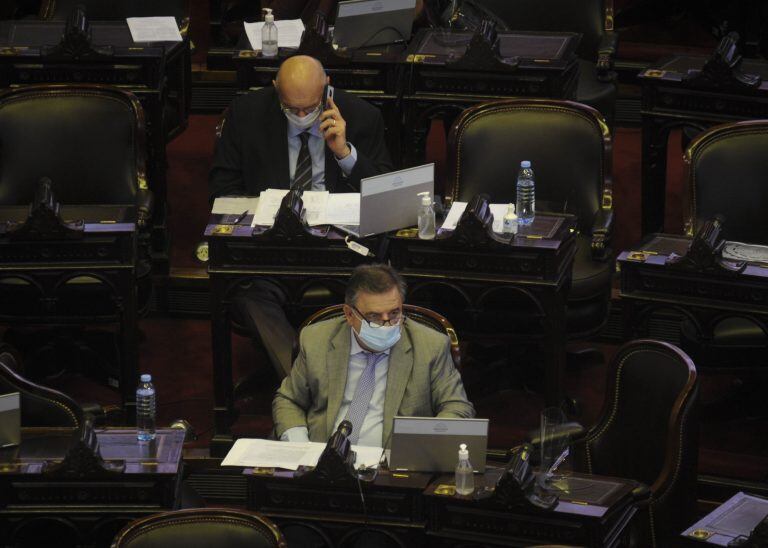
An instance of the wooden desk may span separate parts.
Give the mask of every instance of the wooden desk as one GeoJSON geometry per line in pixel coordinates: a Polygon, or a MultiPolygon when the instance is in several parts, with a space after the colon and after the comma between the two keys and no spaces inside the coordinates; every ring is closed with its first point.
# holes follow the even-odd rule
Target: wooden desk
{"type": "Polygon", "coordinates": [[[176,508],[179,499],[181,454],[185,432],[174,429],[159,429],[154,444],[138,444],[135,429],[105,429],[96,431],[102,458],[109,463],[124,463],[124,471],[106,474],[93,468],[87,460],[73,462],[62,475],[52,469],[62,461],[68,450],[75,442],[77,433],[69,429],[24,429],[20,447],[0,449],[0,545],[14,545],[30,538],[47,538],[51,545],[108,547],[117,531],[134,518],[176,508]]]}
{"type": "Polygon", "coordinates": [[[9,231],[27,220],[29,206],[1,206],[0,211],[0,293],[0,323],[18,325],[64,326],[69,325],[112,325],[118,334],[120,371],[119,387],[126,420],[135,421],[135,388],[138,376],[136,268],[137,256],[137,236],[134,208],[107,206],[62,207],[62,218],[85,220],[83,232],[79,238],[19,239],[9,236],[9,231]]]}
{"type": "Polygon", "coordinates": [[[699,329],[704,340],[711,339],[714,327],[724,316],[745,316],[768,332],[768,266],[748,265],[743,273],[732,273],[721,270],[698,272],[667,264],[670,254],[684,255],[690,242],[688,237],[673,235],[658,234],[653,236],[636,251],[651,252],[646,254],[635,254],[631,251],[623,251],[617,258],[621,273],[621,293],[625,338],[629,340],[645,333],[651,312],[664,308],[673,308],[694,322],[699,329]]]}
{"type": "MultiPolygon", "coordinates": [[[[563,496],[553,511],[524,507],[507,510],[495,507],[487,501],[464,496],[440,494],[445,486],[453,486],[453,476],[418,473],[392,474],[386,469],[381,470],[374,480],[344,487],[330,487],[295,479],[292,472],[267,469],[255,474],[246,469],[248,484],[248,507],[273,519],[283,530],[312,540],[312,545],[324,548],[361,546],[434,547],[485,546],[530,546],[534,544],[559,543],[600,548],[622,546],[628,532],[628,526],[636,511],[632,490],[638,485],[635,481],[573,474],[574,494],[563,496]],[[593,496],[588,503],[584,499],[588,489],[593,496]]],[[[475,476],[476,494],[492,493],[501,470],[490,466],[484,474],[475,476]]]]}
{"type": "Polygon", "coordinates": [[[714,79],[709,82],[690,78],[700,72],[706,61],[706,56],[672,56],[642,71],[639,75],[642,86],[642,185],[641,189],[642,211],[642,234],[646,235],[663,229],[667,160],[667,147],[670,131],[676,128],[692,128],[698,132],[716,124],[742,120],[768,118],[768,61],[744,60],[741,66],[742,71],[761,75],[763,80],[760,86],[754,89],[736,86],[728,79],[714,79]]]}

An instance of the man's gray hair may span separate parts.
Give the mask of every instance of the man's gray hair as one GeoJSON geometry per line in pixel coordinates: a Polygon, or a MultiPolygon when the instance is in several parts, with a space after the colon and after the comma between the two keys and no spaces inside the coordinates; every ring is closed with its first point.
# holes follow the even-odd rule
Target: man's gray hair
{"type": "Polygon", "coordinates": [[[364,265],[360,265],[354,269],[346,288],[345,297],[345,303],[350,306],[356,306],[356,302],[360,292],[379,294],[385,293],[397,288],[403,301],[405,300],[406,288],[406,284],[402,277],[391,266],[384,264],[368,264],[364,265]]]}

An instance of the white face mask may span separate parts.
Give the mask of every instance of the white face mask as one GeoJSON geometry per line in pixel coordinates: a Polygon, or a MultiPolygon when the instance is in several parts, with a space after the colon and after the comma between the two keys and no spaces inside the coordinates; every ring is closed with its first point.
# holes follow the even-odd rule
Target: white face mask
{"type": "Polygon", "coordinates": [[[296,127],[301,130],[305,130],[311,127],[316,121],[320,115],[320,110],[318,109],[304,116],[299,116],[289,111],[285,111],[284,113],[289,122],[296,127]]]}

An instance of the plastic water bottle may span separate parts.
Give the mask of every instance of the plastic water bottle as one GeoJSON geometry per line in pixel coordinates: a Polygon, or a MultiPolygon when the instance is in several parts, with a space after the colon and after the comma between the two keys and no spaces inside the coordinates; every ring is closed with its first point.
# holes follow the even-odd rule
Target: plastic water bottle
{"type": "Polygon", "coordinates": [[[155,439],[156,405],[156,393],[152,381],[151,375],[147,374],[142,374],[140,378],[140,382],[137,388],[136,395],[137,425],[137,437],[139,441],[146,442],[155,439]]]}
{"type": "Polygon", "coordinates": [[[534,175],[530,161],[522,161],[520,167],[517,180],[517,190],[516,211],[518,219],[518,225],[531,225],[535,216],[535,186],[534,175]]]}
{"type": "Polygon", "coordinates": [[[455,472],[455,477],[456,493],[462,495],[471,495],[474,491],[474,482],[473,469],[469,460],[469,456],[466,444],[461,444],[458,453],[458,461],[455,472]]]}
{"type": "Polygon", "coordinates": [[[418,194],[421,198],[420,205],[418,211],[418,237],[421,239],[434,239],[436,235],[436,222],[435,213],[431,197],[429,192],[423,192],[418,194]]]}
{"type": "Polygon", "coordinates": [[[274,22],[274,16],[271,8],[264,8],[265,13],[264,20],[264,24],[262,28],[262,56],[267,57],[275,57],[278,53],[278,29],[274,22]]]}

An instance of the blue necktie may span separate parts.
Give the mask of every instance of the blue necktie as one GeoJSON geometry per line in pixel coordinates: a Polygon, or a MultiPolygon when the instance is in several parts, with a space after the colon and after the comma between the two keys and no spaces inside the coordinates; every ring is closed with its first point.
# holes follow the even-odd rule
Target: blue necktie
{"type": "Polygon", "coordinates": [[[350,438],[351,444],[357,444],[359,439],[364,420],[368,410],[373,394],[375,386],[375,366],[388,355],[385,353],[379,353],[363,352],[367,359],[367,364],[359,380],[346,417],[352,424],[352,432],[350,438]]]}

